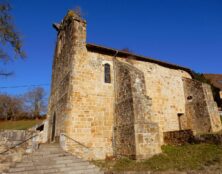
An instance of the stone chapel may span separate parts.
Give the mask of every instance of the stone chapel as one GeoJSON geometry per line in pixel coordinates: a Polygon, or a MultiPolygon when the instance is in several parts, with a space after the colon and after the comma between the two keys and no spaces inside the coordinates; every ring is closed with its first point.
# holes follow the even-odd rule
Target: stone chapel
{"type": "Polygon", "coordinates": [[[108,157],[122,156],[126,156],[133,159],[145,159],[161,152],[161,147],[164,143],[163,136],[164,132],[191,129],[194,134],[220,131],[222,128],[218,110],[209,85],[200,82],[193,79],[192,71],[188,68],[142,56],[131,53],[93,44],[86,43],[86,21],[70,10],[60,24],[53,25],[57,32],[57,39],[52,70],[51,92],[48,111],[48,142],[59,142],[62,148],[84,159],[104,159],[108,157]]]}

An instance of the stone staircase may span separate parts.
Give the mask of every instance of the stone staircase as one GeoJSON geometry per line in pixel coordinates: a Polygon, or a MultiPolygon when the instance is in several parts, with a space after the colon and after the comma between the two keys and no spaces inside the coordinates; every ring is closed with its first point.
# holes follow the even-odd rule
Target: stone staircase
{"type": "Polygon", "coordinates": [[[15,166],[10,168],[7,172],[3,173],[4,174],[100,174],[104,173],[99,168],[92,164],[91,164],[87,161],[78,158],[62,150],[59,144],[41,144],[39,149],[31,154],[27,155],[24,156],[21,162],[15,164],[15,166]]]}

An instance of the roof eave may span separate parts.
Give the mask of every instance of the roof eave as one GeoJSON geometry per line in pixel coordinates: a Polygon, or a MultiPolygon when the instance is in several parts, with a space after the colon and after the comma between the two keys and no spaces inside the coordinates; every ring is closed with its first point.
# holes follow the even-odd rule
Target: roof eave
{"type": "Polygon", "coordinates": [[[119,57],[130,57],[136,60],[138,60],[148,62],[155,63],[159,65],[173,69],[178,69],[183,70],[187,72],[193,77],[193,75],[192,70],[191,70],[188,68],[173,64],[166,62],[165,62],[155,59],[148,57],[143,56],[119,50],[114,49],[101,46],[94,44],[87,43],[86,47],[87,47],[88,50],[94,52],[98,52],[110,55],[115,55],[119,57]]]}

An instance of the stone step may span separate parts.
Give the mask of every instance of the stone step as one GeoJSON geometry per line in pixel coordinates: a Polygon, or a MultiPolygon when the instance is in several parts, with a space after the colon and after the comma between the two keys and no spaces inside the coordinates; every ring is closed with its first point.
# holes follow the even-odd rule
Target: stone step
{"type": "Polygon", "coordinates": [[[60,148],[60,145],[58,144],[42,144],[38,146],[40,147],[38,148],[42,148],[46,149],[47,147],[47,149],[52,148],[60,148]]]}
{"type": "Polygon", "coordinates": [[[52,162],[42,161],[43,162],[38,161],[34,162],[33,161],[31,162],[25,162],[17,163],[15,167],[17,168],[21,168],[30,167],[37,166],[42,168],[46,168],[50,166],[56,167],[57,166],[62,166],[60,167],[65,166],[67,167],[78,166],[76,167],[81,166],[87,166],[92,165],[89,162],[85,161],[86,162],[78,161],[74,161],[67,163],[61,162],[63,163],[56,161],[52,162]]]}
{"type": "Polygon", "coordinates": [[[36,166],[31,166],[27,167],[19,167],[11,168],[10,167],[9,172],[18,172],[27,171],[31,171],[36,170],[36,166]]]}
{"type": "Polygon", "coordinates": [[[50,156],[43,157],[39,158],[41,157],[37,157],[33,156],[35,157],[30,157],[23,160],[23,162],[28,162],[30,161],[35,162],[41,160],[41,161],[56,160],[72,160],[76,162],[85,162],[81,160],[72,156],[56,156],[48,157],[50,156]]]}
{"type": "Polygon", "coordinates": [[[52,150],[46,151],[38,150],[40,151],[36,151],[31,155],[46,155],[56,153],[64,153],[64,150],[63,152],[60,148],[60,150],[52,150]]]}
{"type": "MultiPolygon", "coordinates": [[[[52,167],[50,166],[55,167],[77,167],[77,168],[79,167],[92,166],[90,165],[95,166],[93,165],[88,162],[74,162],[76,161],[69,163],[58,163],[57,161],[55,162],[33,162],[25,163],[21,163],[15,164],[17,165],[13,168],[30,168],[36,166],[38,166],[39,168],[43,168],[52,167]]],[[[12,167],[11,169],[13,169],[12,167]]]]}
{"type": "Polygon", "coordinates": [[[70,171],[66,172],[68,171],[64,172],[58,171],[59,172],[51,171],[35,171],[19,172],[14,172],[9,174],[104,174],[104,172],[95,170],[86,170],[84,171],[70,171]]]}
{"type": "Polygon", "coordinates": [[[11,174],[89,174],[101,174],[105,172],[100,171],[100,169],[94,165],[89,163],[89,162],[82,159],[76,157],[64,151],[60,148],[58,144],[43,144],[45,145],[40,145],[40,147],[37,151],[32,153],[33,154],[25,155],[22,161],[9,169],[8,173],[11,174]]]}
{"type": "Polygon", "coordinates": [[[66,158],[65,157],[69,158],[72,157],[72,159],[79,159],[75,157],[68,154],[64,154],[60,153],[61,154],[57,154],[43,155],[35,155],[25,156],[23,159],[27,161],[31,159],[45,159],[48,158],[46,159],[52,158],[50,159],[59,158],[64,158],[62,157],[66,158]]]}
{"type": "Polygon", "coordinates": [[[43,153],[54,152],[58,151],[59,152],[65,152],[60,148],[56,148],[50,149],[52,148],[48,149],[40,149],[42,148],[39,149],[33,153],[43,153]]]}
{"type": "Polygon", "coordinates": [[[21,161],[23,162],[17,163],[15,167],[29,167],[34,166],[34,163],[30,161],[31,162],[27,162],[21,161]]]}
{"type": "Polygon", "coordinates": [[[67,174],[103,174],[104,172],[97,170],[79,170],[77,171],[71,171],[64,173],[67,174]]]}
{"type": "Polygon", "coordinates": [[[61,171],[69,171],[78,170],[82,170],[97,169],[94,165],[69,165],[69,166],[62,164],[64,165],[59,165],[43,166],[37,166],[21,167],[11,168],[10,167],[9,172],[17,172],[28,171],[45,170],[50,170],[55,169],[61,171]]]}
{"type": "Polygon", "coordinates": [[[38,171],[40,173],[46,173],[59,172],[70,173],[74,171],[77,173],[81,173],[94,172],[100,172],[100,170],[94,166],[88,167],[90,166],[84,167],[80,167],[76,168],[78,167],[72,168],[74,167],[68,168],[61,167],[59,168],[49,168],[43,169],[39,168],[36,166],[37,167],[27,168],[19,168],[22,170],[20,170],[17,168],[13,169],[15,170],[10,170],[9,173],[23,173],[21,172],[26,173],[26,172],[30,173],[34,173],[38,171]]]}

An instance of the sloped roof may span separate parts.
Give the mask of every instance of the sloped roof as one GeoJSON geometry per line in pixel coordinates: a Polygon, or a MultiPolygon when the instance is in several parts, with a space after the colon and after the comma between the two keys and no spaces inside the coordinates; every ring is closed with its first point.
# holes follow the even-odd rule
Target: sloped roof
{"type": "Polygon", "coordinates": [[[213,85],[221,90],[222,90],[222,74],[204,74],[205,78],[209,80],[210,80],[213,85]]]}
{"type": "Polygon", "coordinates": [[[128,52],[111,48],[108,48],[106,47],[88,43],[86,46],[89,51],[101,53],[121,57],[129,57],[134,59],[137,60],[148,62],[154,63],[168,68],[174,69],[178,69],[183,70],[187,72],[192,76],[192,71],[188,68],[174,64],[163,61],[162,61],[148,57],[143,56],[128,52]]]}

